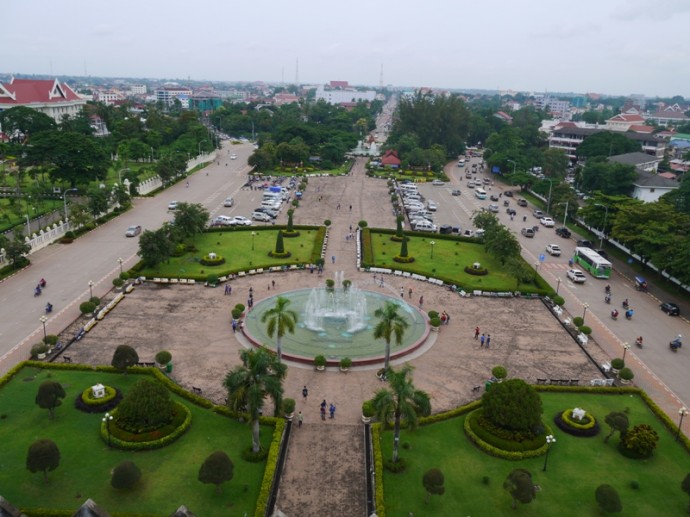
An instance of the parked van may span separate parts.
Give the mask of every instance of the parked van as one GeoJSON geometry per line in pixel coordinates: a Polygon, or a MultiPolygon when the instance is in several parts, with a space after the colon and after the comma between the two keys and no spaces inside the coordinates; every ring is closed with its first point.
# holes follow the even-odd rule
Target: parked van
{"type": "Polygon", "coordinates": [[[420,201],[421,203],[421,196],[418,194],[412,194],[408,195],[405,195],[404,198],[405,201],[420,201]]]}
{"type": "Polygon", "coordinates": [[[482,200],[486,199],[487,195],[486,191],[484,189],[480,188],[476,188],[475,191],[475,197],[481,200],[482,200]]]}
{"type": "Polygon", "coordinates": [[[428,221],[420,221],[416,223],[415,223],[413,228],[415,231],[432,232],[436,232],[437,228],[436,225],[428,221]]]}
{"type": "Polygon", "coordinates": [[[400,190],[403,195],[408,194],[416,194],[418,193],[418,189],[416,185],[412,184],[405,184],[400,186],[400,190]]]}
{"type": "Polygon", "coordinates": [[[220,215],[216,217],[211,221],[211,226],[230,226],[233,218],[229,216],[224,215],[220,215]]]}

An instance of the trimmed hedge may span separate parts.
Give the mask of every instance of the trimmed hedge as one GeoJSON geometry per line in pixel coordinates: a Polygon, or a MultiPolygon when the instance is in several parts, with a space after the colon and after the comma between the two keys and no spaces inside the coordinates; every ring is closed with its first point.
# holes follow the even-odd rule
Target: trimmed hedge
{"type": "Polygon", "coordinates": [[[548,445],[545,441],[545,436],[552,433],[549,427],[545,425],[545,433],[540,437],[543,441],[543,445],[535,449],[518,451],[511,451],[505,450],[490,444],[477,435],[474,431],[478,426],[476,428],[472,425],[474,412],[465,419],[464,426],[464,430],[467,436],[474,445],[482,451],[492,456],[509,460],[520,460],[539,456],[546,453],[548,445]]]}
{"type": "Polygon", "coordinates": [[[84,393],[91,391],[91,387],[88,388],[78,396],[75,399],[75,408],[86,413],[102,413],[114,409],[123,398],[123,393],[117,388],[112,388],[106,385],[106,394],[107,400],[103,401],[105,399],[84,399],[84,393]],[[113,390],[113,396],[108,398],[109,390],[113,390]]]}
{"type": "Polygon", "coordinates": [[[79,396],[84,404],[88,406],[96,406],[107,403],[116,397],[118,390],[115,388],[108,386],[104,386],[105,393],[103,397],[99,398],[93,398],[93,392],[92,387],[86,388],[79,396]]]}
{"type": "Polygon", "coordinates": [[[380,517],[385,517],[385,506],[383,480],[383,465],[384,463],[380,443],[381,423],[371,424],[372,441],[374,452],[374,457],[375,479],[380,480],[376,483],[375,492],[375,498],[376,514],[380,517]]]}
{"type": "Polygon", "coordinates": [[[573,411],[569,409],[565,411],[557,413],[554,417],[554,422],[557,426],[560,429],[568,434],[579,437],[593,437],[600,433],[600,427],[598,421],[591,415],[587,414],[590,418],[590,422],[584,425],[570,419],[567,414],[573,411]]]}
{"type": "Polygon", "coordinates": [[[201,265],[208,266],[217,266],[221,265],[225,263],[225,257],[218,255],[214,258],[210,258],[210,255],[204,255],[199,261],[201,265]]]}
{"type": "MultiPolygon", "coordinates": [[[[267,510],[267,506],[275,474],[276,467],[285,426],[285,419],[269,418],[274,427],[273,439],[269,448],[266,466],[256,506],[255,517],[264,517],[267,510]]],[[[260,420],[264,420],[264,416],[260,420]]]]}

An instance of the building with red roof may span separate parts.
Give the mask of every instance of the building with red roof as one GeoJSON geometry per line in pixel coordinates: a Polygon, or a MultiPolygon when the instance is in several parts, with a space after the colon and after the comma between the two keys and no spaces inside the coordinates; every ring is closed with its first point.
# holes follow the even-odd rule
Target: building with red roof
{"type": "Polygon", "coordinates": [[[86,104],[86,100],[81,97],[65,83],[59,82],[57,78],[52,80],[18,79],[13,78],[7,83],[0,83],[0,111],[20,106],[28,107],[46,114],[59,123],[64,115],[75,117],[86,104]]]}
{"type": "Polygon", "coordinates": [[[395,168],[400,167],[401,161],[398,156],[397,151],[393,150],[387,150],[384,154],[380,161],[381,165],[395,167],[395,168]]]}

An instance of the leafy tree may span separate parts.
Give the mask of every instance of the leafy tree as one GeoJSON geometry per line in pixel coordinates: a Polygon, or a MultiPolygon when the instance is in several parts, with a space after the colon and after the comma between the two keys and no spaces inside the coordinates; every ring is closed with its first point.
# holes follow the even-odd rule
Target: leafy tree
{"type": "Polygon", "coordinates": [[[441,495],[445,492],[444,481],[444,475],[438,468],[433,468],[424,473],[422,483],[426,491],[426,497],[425,502],[428,503],[431,495],[441,495]]]}
{"type": "Polygon", "coordinates": [[[239,351],[242,365],[235,366],[227,375],[224,381],[224,385],[228,391],[228,406],[235,411],[248,413],[252,428],[252,451],[257,452],[261,449],[259,430],[259,417],[266,397],[271,397],[277,415],[282,401],[283,389],[282,385],[286,372],[286,366],[278,360],[276,356],[265,348],[239,351]]]}
{"type": "Polygon", "coordinates": [[[641,151],[641,147],[639,143],[617,132],[606,131],[602,131],[586,137],[577,148],[577,155],[579,159],[587,159],[588,161],[594,158],[606,158],[612,156],[641,151]]]}
{"type": "Polygon", "coordinates": [[[172,254],[174,243],[170,241],[166,228],[161,228],[154,231],[145,230],[141,235],[139,241],[139,250],[137,254],[141,257],[144,263],[148,267],[155,267],[162,262],[167,261],[172,254]]]}
{"type": "Polygon", "coordinates": [[[483,229],[488,234],[495,232],[502,226],[494,213],[487,211],[482,211],[475,214],[473,218],[474,225],[478,228],[483,229]]]}
{"type": "Polygon", "coordinates": [[[639,455],[645,457],[650,456],[657,445],[659,438],[658,434],[652,427],[647,424],[638,424],[623,435],[622,443],[623,447],[633,451],[639,455]]]}
{"type": "Polygon", "coordinates": [[[282,233],[283,232],[279,230],[277,234],[276,240],[275,251],[276,254],[284,254],[285,252],[284,241],[282,233]]]}
{"type": "Polygon", "coordinates": [[[626,414],[622,412],[612,412],[605,416],[605,423],[610,426],[610,433],[603,439],[606,444],[615,432],[619,432],[621,437],[624,437],[627,431],[629,426],[629,422],[628,418],[626,414]]]}
{"type": "MultiPolygon", "coordinates": [[[[681,483],[681,488],[684,492],[690,496],[690,474],[688,474],[683,480],[681,483]]],[[[690,504],[688,507],[688,511],[690,514],[690,504]]]]}
{"type": "Polygon", "coordinates": [[[595,490],[595,499],[603,512],[614,513],[618,513],[622,511],[622,505],[619,494],[617,492],[611,485],[606,484],[602,484],[595,490]]]}
{"type": "Polygon", "coordinates": [[[225,452],[221,451],[215,451],[206,458],[199,471],[198,478],[200,482],[210,484],[216,485],[216,492],[221,493],[221,484],[226,481],[230,481],[233,477],[234,473],[234,467],[233,463],[225,452]]]}
{"type": "Polygon", "coordinates": [[[56,444],[52,441],[48,439],[40,439],[31,444],[28,451],[26,463],[26,467],[30,472],[35,473],[40,471],[44,473],[44,479],[47,484],[48,478],[48,472],[56,469],[60,463],[60,453],[56,444]]]}
{"type": "Polygon", "coordinates": [[[581,187],[587,191],[600,191],[605,194],[610,195],[623,195],[628,194],[632,191],[633,185],[633,181],[637,178],[637,174],[633,166],[617,163],[609,162],[604,158],[588,159],[582,173],[581,187]]]}
{"type": "Polygon", "coordinates": [[[141,471],[132,461],[126,460],[119,464],[113,469],[111,479],[111,486],[116,489],[121,490],[128,490],[134,488],[141,478],[141,471]]]}
{"type": "Polygon", "coordinates": [[[108,206],[109,194],[106,189],[97,188],[89,189],[88,196],[88,200],[87,202],[90,213],[94,221],[103,213],[107,212],[108,206]]]}
{"type": "Polygon", "coordinates": [[[501,264],[504,265],[511,259],[518,259],[520,255],[521,246],[514,234],[503,226],[499,226],[486,233],[484,238],[485,248],[488,253],[493,255],[500,260],[501,264]]]}
{"type": "Polygon", "coordinates": [[[521,283],[529,283],[533,282],[536,276],[535,270],[526,263],[518,254],[505,260],[504,266],[505,270],[515,278],[516,282],[516,290],[521,283]]]}
{"type": "Polygon", "coordinates": [[[565,177],[567,168],[570,162],[568,157],[563,149],[547,148],[542,153],[542,166],[544,175],[550,178],[556,178],[561,179],[565,177]]]}
{"type": "Polygon", "coordinates": [[[484,414],[494,425],[503,428],[518,431],[535,431],[541,424],[541,416],[543,411],[541,398],[534,388],[520,379],[511,379],[504,382],[492,385],[491,389],[482,395],[484,414]]]}
{"type": "Polygon", "coordinates": [[[406,364],[398,371],[387,369],[387,377],[389,388],[384,388],[377,391],[372,401],[377,418],[382,422],[389,422],[393,418],[394,426],[394,436],[392,462],[397,464],[399,457],[398,455],[401,421],[405,422],[408,429],[413,430],[417,427],[419,416],[428,416],[431,412],[430,397],[426,392],[416,389],[409,374],[413,371],[413,366],[406,364]]]}
{"type": "Polygon", "coordinates": [[[4,111],[0,112],[0,126],[3,128],[3,132],[8,135],[11,140],[15,140],[22,142],[36,134],[46,131],[53,131],[58,127],[52,117],[31,108],[21,106],[17,106],[4,111]]]}
{"type": "Polygon", "coordinates": [[[174,415],[174,405],[167,388],[161,384],[147,379],[143,379],[138,381],[126,394],[121,401],[115,414],[116,423],[121,428],[138,432],[142,430],[153,430],[161,428],[172,420],[174,415]]]}
{"type": "Polygon", "coordinates": [[[374,339],[384,339],[386,343],[386,347],[384,368],[388,371],[390,360],[390,347],[391,337],[394,336],[396,345],[400,346],[405,332],[409,325],[408,321],[403,317],[398,314],[399,305],[393,302],[387,301],[384,306],[379,308],[374,312],[374,316],[379,320],[374,328],[373,335],[374,339]]]}
{"type": "Polygon", "coordinates": [[[282,361],[282,339],[287,332],[294,334],[295,326],[298,320],[298,315],[295,311],[288,309],[291,302],[288,298],[280,296],[276,299],[275,306],[268,310],[263,314],[261,319],[262,323],[268,322],[266,330],[270,338],[277,334],[276,339],[278,363],[282,361]]]}
{"type": "Polygon", "coordinates": [[[400,257],[404,257],[402,258],[408,257],[408,243],[407,245],[408,238],[404,235],[401,242],[400,257]]]}
{"type": "Polygon", "coordinates": [[[525,469],[517,468],[510,472],[502,487],[512,495],[512,508],[517,510],[517,503],[529,504],[536,496],[536,489],[532,479],[531,473],[525,469]]]}
{"type": "Polygon", "coordinates": [[[139,361],[138,355],[135,349],[128,345],[120,345],[116,348],[111,361],[111,365],[125,374],[127,368],[136,365],[139,361]]]}
{"type": "Polygon", "coordinates": [[[518,172],[504,175],[505,179],[512,185],[516,185],[520,186],[521,190],[530,189],[537,181],[536,177],[526,172],[516,171],[518,172]]]}
{"type": "Polygon", "coordinates": [[[209,217],[209,212],[203,205],[186,203],[178,203],[174,218],[174,225],[178,233],[183,239],[192,238],[205,230],[209,217]]]}
{"type": "Polygon", "coordinates": [[[23,238],[17,232],[12,239],[7,239],[4,245],[7,258],[14,268],[19,269],[29,260],[24,257],[31,251],[31,246],[25,242],[23,238]]]}
{"type": "MultiPolygon", "coordinates": [[[[670,191],[662,196],[661,200],[680,211],[687,214],[690,214],[690,175],[686,174],[682,176],[679,187],[670,191]]],[[[684,159],[690,161],[690,152],[687,157],[684,159]]]]}
{"type": "Polygon", "coordinates": [[[59,382],[48,380],[41,383],[34,402],[42,409],[48,409],[50,418],[54,418],[54,409],[62,404],[62,399],[65,398],[66,394],[64,389],[59,382]]]}

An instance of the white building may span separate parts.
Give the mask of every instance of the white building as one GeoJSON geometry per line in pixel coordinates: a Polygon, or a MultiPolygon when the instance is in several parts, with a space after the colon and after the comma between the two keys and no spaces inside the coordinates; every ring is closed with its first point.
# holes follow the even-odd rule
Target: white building
{"type": "Polygon", "coordinates": [[[134,95],[145,95],[147,92],[147,86],[144,84],[138,84],[136,85],[131,85],[130,88],[130,93],[134,95]]]}
{"type": "Polygon", "coordinates": [[[178,86],[167,86],[160,88],[156,88],[155,93],[157,102],[161,102],[168,106],[173,104],[174,100],[177,99],[181,102],[182,108],[187,109],[189,108],[189,99],[192,95],[192,91],[190,88],[178,86]]]}
{"type": "Polygon", "coordinates": [[[46,114],[59,123],[64,115],[72,117],[77,116],[87,101],[80,96],[65,83],[60,83],[57,79],[51,80],[16,79],[12,78],[9,83],[0,83],[0,111],[19,106],[24,106],[46,114]]]}
{"type": "Polygon", "coordinates": [[[330,104],[334,104],[349,103],[363,101],[370,102],[376,100],[376,92],[372,90],[362,91],[351,89],[339,89],[335,90],[327,89],[323,86],[319,86],[316,92],[315,99],[317,101],[321,99],[330,104]]]}

